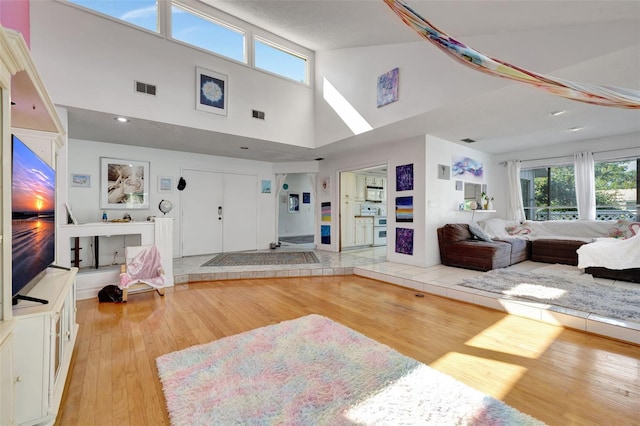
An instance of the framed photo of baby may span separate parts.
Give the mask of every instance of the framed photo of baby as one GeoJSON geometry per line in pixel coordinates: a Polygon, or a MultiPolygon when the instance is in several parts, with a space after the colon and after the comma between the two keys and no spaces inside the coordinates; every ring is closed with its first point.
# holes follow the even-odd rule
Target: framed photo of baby
{"type": "Polygon", "coordinates": [[[100,209],[149,209],[149,162],[126,160],[102,157],[100,159],[101,170],[100,197],[100,209]]]}

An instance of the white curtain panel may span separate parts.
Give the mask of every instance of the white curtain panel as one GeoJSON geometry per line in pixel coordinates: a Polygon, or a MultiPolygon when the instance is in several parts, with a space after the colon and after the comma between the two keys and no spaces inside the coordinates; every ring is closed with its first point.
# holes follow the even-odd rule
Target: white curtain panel
{"type": "Polygon", "coordinates": [[[317,182],[317,174],[315,173],[309,173],[308,176],[311,185],[312,191],[311,196],[312,194],[312,205],[315,205],[315,198],[317,195],[317,186],[316,188],[317,182]]]}
{"type": "Polygon", "coordinates": [[[520,222],[524,221],[526,219],[524,211],[521,185],[520,181],[521,161],[517,160],[507,161],[507,192],[508,190],[507,199],[507,220],[516,220],[520,222]]]}
{"type": "Polygon", "coordinates": [[[579,217],[580,219],[595,220],[596,218],[595,178],[594,163],[592,152],[582,152],[574,154],[574,167],[576,194],[579,217]]]}

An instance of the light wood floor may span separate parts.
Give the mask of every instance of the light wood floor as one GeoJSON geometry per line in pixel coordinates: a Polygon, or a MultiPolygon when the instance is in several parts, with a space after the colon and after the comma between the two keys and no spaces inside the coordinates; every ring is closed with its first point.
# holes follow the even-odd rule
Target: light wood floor
{"type": "Polygon", "coordinates": [[[168,290],[164,298],[153,292],[131,295],[128,304],[100,304],[95,300],[78,301],[78,316],[80,329],[70,374],[57,421],[57,425],[168,425],[169,421],[154,359],[163,354],[263,326],[313,313],[324,315],[483,391],[551,425],[640,425],[640,346],[558,327],[431,295],[416,298],[415,291],[356,276],[258,279],[183,284],[168,290]]]}

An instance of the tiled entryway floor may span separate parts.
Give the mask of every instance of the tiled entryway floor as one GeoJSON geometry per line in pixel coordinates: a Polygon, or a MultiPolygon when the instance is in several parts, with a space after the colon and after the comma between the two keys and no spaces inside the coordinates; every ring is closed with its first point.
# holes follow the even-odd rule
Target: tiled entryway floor
{"type": "MultiPolygon", "coordinates": [[[[337,253],[315,250],[320,264],[217,267],[204,267],[200,266],[216,255],[195,256],[174,259],[174,273],[176,285],[187,282],[231,279],[339,275],[347,275],[354,274],[413,289],[422,292],[454,299],[553,324],[564,326],[634,343],[640,345],[640,323],[613,319],[590,313],[541,303],[520,301],[496,294],[459,285],[463,279],[484,273],[482,272],[439,265],[428,267],[418,267],[410,265],[386,262],[386,247],[376,247],[337,253]]],[[[532,271],[553,268],[555,265],[526,261],[509,267],[519,271],[532,271]]],[[[602,279],[596,279],[602,283],[640,289],[640,284],[602,279]]],[[[279,248],[275,250],[297,250],[293,244],[290,248],[279,248]]],[[[572,268],[563,265],[559,268],[572,268]]],[[[299,249],[310,249],[304,246],[299,249]]]]}

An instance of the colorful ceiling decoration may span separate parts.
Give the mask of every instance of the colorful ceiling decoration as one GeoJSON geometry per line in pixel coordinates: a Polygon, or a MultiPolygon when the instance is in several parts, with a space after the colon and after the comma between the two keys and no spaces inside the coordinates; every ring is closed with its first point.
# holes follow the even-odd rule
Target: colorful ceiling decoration
{"type": "Polygon", "coordinates": [[[485,73],[533,85],[552,94],[574,100],[598,105],[632,109],[640,109],[640,91],[637,90],[573,82],[535,73],[496,59],[488,57],[456,40],[436,28],[428,21],[422,17],[401,0],[384,0],[387,5],[401,18],[403,22],[413,29],[422,37],[435,45],[449,55],[468,66],[485,73]]]}

